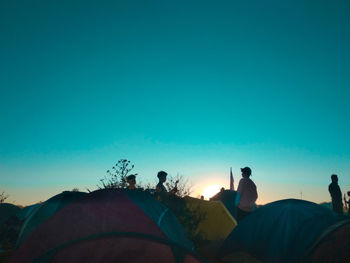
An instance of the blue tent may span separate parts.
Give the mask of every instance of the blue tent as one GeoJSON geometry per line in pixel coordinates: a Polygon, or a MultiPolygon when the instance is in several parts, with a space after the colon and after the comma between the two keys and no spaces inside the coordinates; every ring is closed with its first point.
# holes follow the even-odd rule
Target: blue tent
{"type": "Polygon", "coordinates": [[[315,203],[301,200],[291,199],[287,199],[270,203],[258,209],[242,220],[226,239],[219,251],[218,256],[223,259],[235,253],[241,252],[245,252],[264,262],[301,262],[308,251],[313,245],[324,231],[331,226],[338,223],[344,219],[329,209],[315,203]]]}

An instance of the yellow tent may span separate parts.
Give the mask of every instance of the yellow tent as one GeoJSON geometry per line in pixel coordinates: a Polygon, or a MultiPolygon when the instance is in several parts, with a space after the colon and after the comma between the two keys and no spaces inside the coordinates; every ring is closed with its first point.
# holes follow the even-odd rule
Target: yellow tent
{"type": "Polygon", "coordinates": [[[184,199],[186,203],[190,210],[198,212],[204,214],[205,218],[200,222],[196,231],[197,233],[201,233],[204,239],[211,241],[224,240],[231,232],[237,225],[237,223],[230,213],[226,208],[221,201],[207,201],[194,198],[186,196],[184,199]]]}

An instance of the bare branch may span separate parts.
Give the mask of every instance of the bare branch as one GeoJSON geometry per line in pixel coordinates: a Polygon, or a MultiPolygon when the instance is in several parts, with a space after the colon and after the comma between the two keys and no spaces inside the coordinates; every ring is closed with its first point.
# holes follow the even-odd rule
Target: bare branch
{"type": "Polygon", "coordinates": [[[4,203],[7,198],[8,200],[9,195],[5,194],[4,190],[0,195],[0,203],[4,203]]]}

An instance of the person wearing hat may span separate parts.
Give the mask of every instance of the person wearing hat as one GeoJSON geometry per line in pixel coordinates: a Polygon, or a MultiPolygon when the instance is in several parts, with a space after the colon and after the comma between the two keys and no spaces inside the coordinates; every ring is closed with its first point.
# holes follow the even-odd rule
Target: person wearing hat
{"type": "Polygon", "coordinates": [[[127,176],[126,180],[128,184],[128,185],[127,189],[131,190],[135,190],[136,188],[136,176],[134,175],[130,175],[128,176],[127,176]]]}
{"type": "Polygon", "coordinates": [[[255,183],[249,178],[251,175],[251,169],[248,167],[243,167],[245,168],[241,168],[242,178],[243,179],[240,179],[237,191],[240,196],[240,197],[237,209],[237,219],[238,223],[240,221],[246,216],[252,212],[255,206],[255,201],[256,201],[258,197],[257,190],[255,183]]]}
{"type": "Polygon", "coordinates": [[[343,211],[342,194],[340,188],[338,184],[338,177],[336,174],[332,174],[331,177],[332,182],[329,186],[328,189],[331,196],[332,201],[333,211],[334,211],[340,215],[343,215],[343,211]]]}

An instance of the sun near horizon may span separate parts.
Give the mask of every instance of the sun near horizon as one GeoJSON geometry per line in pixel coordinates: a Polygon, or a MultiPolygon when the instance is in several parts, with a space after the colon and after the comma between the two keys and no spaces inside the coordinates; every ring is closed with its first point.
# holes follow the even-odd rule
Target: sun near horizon
{"type": "Polygon", "coordinates": [[[222,186],[217,184],[213,184],[211,185],[210,185],[206,187],[202,190],[201,195],[205,198],[203,199],[208,200],[212,197],[219,192],[222,187],[222,186]]]}
{"type": "Polygon", "coordinates": [[[142,1],[134,5],[127,1],[86,2],[77,0],[72,4],[39,2],[34,8],[29,1],[3,1],[0,9],[1,31],[0,55],[3,61],[0,65],[0,189],[10,196],[9,201],[24,204],[45,200],[54,194],[65,190],[93,188],[119,158],[128,158],[134,163],[138,181],[154,183],[158,171],[163,170],[172,175],[182,174],[194,183],[196,197],[212,184],[220,184],[228,189],[229,167],[233,167],[236,186],[239,179],[239,167],[250,166],[253,171],[252,179],[258,187],[258,202],[263,203],[289,198],[298,198],[318,202],[331,200],[328,190],[331,174],[337,174],[342,192],[350,191],[350,110],[348,106],[350,98],[350,66],[349,3],[335,1],[319,4],[312,2],[270,3],[225,1],[219,4],[212,1],[191,4],[142,1]]]}

